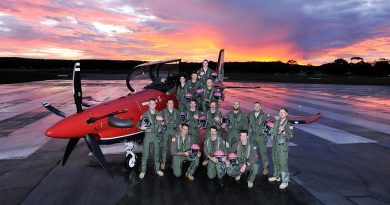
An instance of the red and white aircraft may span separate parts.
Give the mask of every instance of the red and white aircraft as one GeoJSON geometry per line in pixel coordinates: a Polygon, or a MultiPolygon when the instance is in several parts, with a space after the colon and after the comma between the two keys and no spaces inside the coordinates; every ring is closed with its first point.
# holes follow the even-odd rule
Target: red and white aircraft
{"type": "MultiPolygon", "coordinates": [[[[126,161],[128,167],[132,168],[135,163],[135,155],[133,152],[133,142],[143,138],[144,132],[138,129],[136,125],[143,113],[148,110],[148,101],[152,98],[157,100],[157,104],[156,109],[160,111],[164,109],[169,99],[173,99],[177,106],[176,96],[175,92],[168,92],[178,84],[181,70],[180,65],[181,59],[172,59],[168,60],[146,63],[134,67],[129,73],[126,80],[127,86],[131,92],[128,95],[84,109],[82,109],[89,106],[83,103],[80,74],[80,64],[76,63],[74,67],[73,76],[73,94],[77,112],[69,116],[65,116],[63,112],[54,107],[48,103],[42,103],[48,110],[59,116],[64,118],[55,124],[46,131],[45,135],[54,138],[58,138],[69,139],[63,158],[62,166],[64,165],[78,142],[82,138],[84,138],[90,150],[95,158],[108,174],[112,176],[112,172],[107,165],[105,158],[98,144],[127,143],[127,148],[126,161]]],[[[223,86],[224,74],[224,49],[220,50],[216,72],[215,86],[219,88],[222,92],[226,88],[238,88],[223,86]]],[[[320,117],[320,113],[316,115],[305,117],[297,117],[292,116],[288,119],[294,123],[310,123],[315,121],[320,117]]]]}

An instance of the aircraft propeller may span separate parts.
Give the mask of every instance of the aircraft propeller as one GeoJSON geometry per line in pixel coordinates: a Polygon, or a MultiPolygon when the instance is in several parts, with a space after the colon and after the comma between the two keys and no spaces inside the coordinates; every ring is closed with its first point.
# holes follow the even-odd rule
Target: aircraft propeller
{"type": "MultiPolygon", "coordinates": [[[[80,63],[76,62],[74,67],[73,74],[73,92],[74,100],[76,107],[77,113],[83,112],[82,106],[83,104],[82,90],[81,86],[80,67],[80,63]]],[[[88,147],[97,161],[110,176],[113,177],[112,171],[108,168],[105,158],[95,137],[95,136],[87,134],[87,135],[83,137],[87,143],[88,147]]],[[[65,152],[63,157],[62,166],[64,166],[68,159],[70,155],[79,141],[81,137],[79,138],[75,138],[69,139],[65,152]]],[[[54,107],[49,103],[43,102],[43,106],[48,110],[57,115],[64,118],[66,117],[65,113],[54,107]]],[[[118,111],[120,114],[126,111],[118,111]]],[[[113,113],[116,114],[118,113],[113,113]]]]}

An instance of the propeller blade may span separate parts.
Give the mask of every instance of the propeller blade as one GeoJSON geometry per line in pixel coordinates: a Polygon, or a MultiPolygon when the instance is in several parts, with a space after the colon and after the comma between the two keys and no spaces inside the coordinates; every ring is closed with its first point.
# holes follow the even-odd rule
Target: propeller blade
{"type": "Polygon", "coordinates": [[[49,103],[47,102],[43,102],[42,104],[46,109],[55,114],[61,117],[65,118],[66,116],[67,115],[58,109],[54,107],[49,103]]]}
{"type": "Polygon", "coordinates": [[[80,63],[78,62],[76,62],[74,67],[73,74],[73,92],[74,100],[76,105],[77,113],[79,113],[83,111],[82,108],[82,92],[81,85],[80,68],[80,63]]]}
{"type": "Polygon", "coordinates": [[[92,152],[95,158],[107,173],[108,174],[112,177],[113,177],[112,171],[107,166],[105,158],[96,140],[93,136],[89,135],[86,135],[85,139],[91,152],[92,152]]]}
{"type": "Polygon", "coordinates": [[[62,166],[64,166],[71,153],[78,142],[80,138],[73,138],[71,139],[70,139],[68,143],[63,157],[62,166]]]}

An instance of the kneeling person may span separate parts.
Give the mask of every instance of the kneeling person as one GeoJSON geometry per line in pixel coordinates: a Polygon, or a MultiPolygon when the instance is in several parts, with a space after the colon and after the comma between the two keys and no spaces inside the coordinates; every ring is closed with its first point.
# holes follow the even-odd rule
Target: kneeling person
{"type": "Polygon", "coordinates": [[[199,164],[199,158],[201,154],[198,152],[195,156],[191,155],[190,149],[193,148],[198,148],[199,150],[199,146],[196,144],[191,145],[191,141],[192,141],[191,137],[188,133],[189,125],[184,123],[181,126],[181,128],[180,133],[173,137],[171,141],[172,166],[173,172],[176,177],[180,177],[182,173],[182,165],[183,161],[191,161],[191,162],[186,172],[186,176],[189,180],[193,181],[194,179],[193,175],[197,168],[199,164]]]}
{"type": "Polygon", "coordinates": [[[204,145],[204,151],[206,159],[210,161],[208,162],[207,167],[207,174],[210,179],[213,179],[217,175],[219,179],[222,179],[225,173],[221,163],[213,154],[214,152],[218,150],[223,152],[226,153],[226,148],[224,140],[219,136],[218,135],[217,129],[215,126],[211,126],[210,129],[210,136],[205,140],[204,145]]]}
{"type": "Polygon", "coordinates": [[[235,181],[239,181],[243,173],[249,172],[248,183],[248,187],[251,188],[253,187],[253,183],[258,173],[258,169],[259,169],[257,162],[258,162],[258,157],[253,145],[248,142],[248,134],[247,130],[241,130],[240,133],[240,141],[236,144],[234,145],[232,150],[237,154],[238,160],[238,166],[235,167],[231,166],[227,166],[227,175],[235,177],[235,181]]]}

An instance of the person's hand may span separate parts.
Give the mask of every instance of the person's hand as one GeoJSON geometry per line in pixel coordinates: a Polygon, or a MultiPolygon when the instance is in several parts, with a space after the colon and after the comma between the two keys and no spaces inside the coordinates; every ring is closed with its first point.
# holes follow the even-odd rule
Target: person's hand
{"type": "Polygon", "coordinates": [[[140,129],[144,131],[145,130],[148,128],[145,126],[141,126],[140,129]]]}
{"type": "Polygon", "coordinates": [[[161,121],[161,125],[165,125],[166,123],[166,121],[161,121]]]}
{"type": "Polygon", "coordinates": [[[284,131],[284,127],[282,126],[283,127],[279,127],[279,133],[283,132],[284,131]]]}
{"type": "Polygon", "coordinates": [[[162,121],[163,119],[163,117],[159,116],[158,117],[157,115],[156,120],[162,121]]]}
{"type": "Polygon", "coordinates": [[[224,129],[226,128],[226,123],[224,123],[220,126],[224,129]]]}
{"type": "Polygon", "coordinates": [[[246,164],[245,164],[241,166],[240,171],[242,173],[244,173],[246,168],[246,164]]]}
{"type": "Polygon", "coordinates": [[[230,166],[230,163],[227,159],[225,162],[226,166],[230,166]]]}
{"type": "Polygon", "coordinates": [[[266,125],[272,128],[274,128],[274,123],[272,122],[267,122],[266,125]]]}
{"type": "Polygon", "coordinates": [[[199,119],[199,118],[198,114],[194,114],[193,118],[197,120],[199,119]]]}
{"type": "Polygon", "coordinates": [[[189,151],[185,151],[187,152],[184,152],[184,155],[188,157],[190,155],[189,151]]]}
{"type": "Polygon", "coordinates": [[[215,163],[217,163],[219,161],[214,157],[213,156],[211,160],[215,163]]]}
{"type": "Polygon", "coordinates": [[[220,121],[220,117],[217,116],[214,118],[217,123],[221,122],[220,121]]]}
{"type": "Polygon", "coordinates": [[[197,156],[198,158],[201,157],[201,152],[198,152],[197,156]]]}

